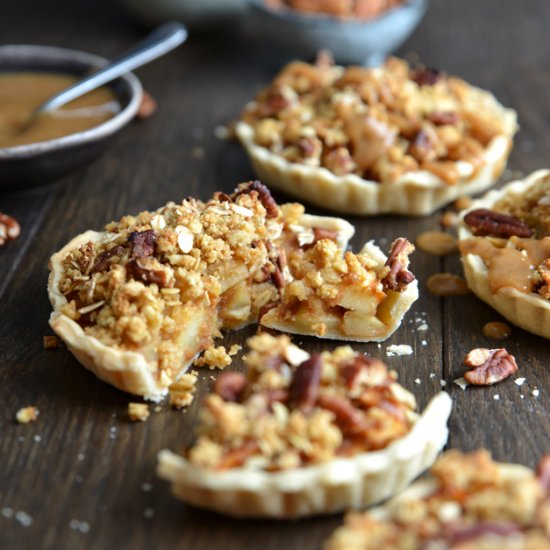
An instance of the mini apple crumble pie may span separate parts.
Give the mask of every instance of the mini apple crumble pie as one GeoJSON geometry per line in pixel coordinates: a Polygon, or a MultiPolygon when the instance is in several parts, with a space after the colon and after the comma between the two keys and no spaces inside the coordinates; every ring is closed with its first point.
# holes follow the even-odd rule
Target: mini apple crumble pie
{"type": "Polygon", "coordinates": [[[108,224],[104,232],[89,231],[77,237],[51,258],[50,297],[54,310],[49,323],[60,338],[64,340],[76,357],[99,377],[121,389],[153,399],[160,399],[200,352],[208,350],[204,363],[220,362],[221,369],[232,359],[211,345],[222,329],[236,329],[259,320],[264,326],[327,337],[367,341],[387,338],[398,326],[407,309],[417,297],[417,284],[407,267],[412,246],[404,239],[397,240],[388,259],[371,243],[359,255],[344,251],[354,230],[345,220],[305,215],[301,204],[277,205],[266,187],[257,181],[241,184],[231,196],[218,192],[207,202],[187,198],[179,204],[170,203],[154,212],[145,212],[108,224]]]}
{"type": "Polygon", "coordinates": [[[384,505],[364,513],[350,513],[346,518],[345,525],[336,530],[325,546],[325,550],[376,550],[387,548],[398,550],[444,549],[513,550],[542,550],[550,547],[550,457],[543,458],[537,473],[522,465],[494,462],[486,450],[465,454],[452,450],[442,455],[432,468],[429,478],[418,482],[384,505]]]}
{"type": "Polygon", "coordinates": [[[474,202],[470,208],[463,213],[459,230],[459,246],[468,285],[476,295],[494,308],[511,322],[530,332],[550,339],[550,170],[541,170],[520,181],[512,182],[499,191],[492,191],[480,200],[474,202]]]}
{"type": "Polygon", "coordinates": [[[504,169],[516,128],[516,113],[500,105],[492,94],[472,86],[460,79],[422,66],[413,69],[403,60],[389,58],[383,67],[373,68],[332,66],[324,56],[316,65],[299,62],[289,63],[258,97],[246,107],[236,131],[259,177],[272,186],[315,204],[341,212],[359,214],[377,214],[387,212],[412,215],[425,215],[463,195],[483,191],[496,181],[504,169]]]}
{"type": "Polygon", "coordinates": [[[248,368],[246,376],[238,372],[224,372],[215,382],[213,391],[204,398],[196,443],[181,456],[166,450],[159,453],[159,475],[172,482],[175,495],[192,504],[236,516],[294,517],[336,512],[352,507],[361,507],[383,499],[400,490],[432,463],[447,439],[447,420],[451,407],[449,396],[445,392],[435,396],[421,417],[415,413],[415,397],[396,382],[396,375],[379,360],[356,352],[349,346],[336,348],[334,352],[311,355],[291,344],[288,336],[274,337],[263,333],[248,340],[251,351],[245,359],[248,368]]]}

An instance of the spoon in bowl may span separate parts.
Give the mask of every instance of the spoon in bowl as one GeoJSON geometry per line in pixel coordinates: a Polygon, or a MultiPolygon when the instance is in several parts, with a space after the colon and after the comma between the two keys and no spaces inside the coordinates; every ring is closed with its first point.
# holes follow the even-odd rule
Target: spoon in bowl
{"type": "Polygon", "coordinates": [[[51,97],[34,110],[29,119],[24,125],[21,132],[28,128],[39,115],[50,113],[69,102],[165,54],[177,47],[187,39],[188,33],[184,25],[175,22],[171,22],[160,26],[132,48],[102,68],[51,97]]]}

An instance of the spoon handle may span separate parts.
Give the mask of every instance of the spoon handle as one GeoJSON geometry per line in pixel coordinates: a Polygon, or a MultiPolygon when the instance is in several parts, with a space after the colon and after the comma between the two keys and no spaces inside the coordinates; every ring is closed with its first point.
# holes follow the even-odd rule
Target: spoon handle
{"type": "Polygon", "coordinates": [[[165,54],[175,48],[186,40],[188,35],[186,28],[181,23],[171,22],[160,26],[127,52],[114,60],[106,66],[50,98],[38,108],[37,112],[42,113],[54,110],[94,89],[110,81],[165,54]]]}

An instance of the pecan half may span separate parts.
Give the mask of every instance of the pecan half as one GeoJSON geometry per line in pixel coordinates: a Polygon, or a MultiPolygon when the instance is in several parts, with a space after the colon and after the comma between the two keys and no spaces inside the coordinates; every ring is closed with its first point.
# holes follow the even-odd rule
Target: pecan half
{"type": "Polygon", "coordinates": [[[292,403],[306,413],[312,409],[317,399],[321,376],[322,364],[322,360],[320,354],[314,354],[296,368],[289,390],[289,398],[292,403]]]}
{"type": "Polygon", "coordinates": [[[334,413],[336,419],[336,423],[344,435],[352,435],[360,432],[363,428],[363,423],[364,417],[359,410],[357,410],[349,400],[345,398],[333,395],[321,394],[318,399],[319,406],[334,413]]]}
{"type": "Polygon", "coordinates": [[[406,238],[398,238],[392,245],[392,249],[385,265],[389,267],[389,271],[382,281],[384,288],[400,292],[404,290],[408,284],[415,280],[414,274],[407,270],[409,263],[408,256],[414,251],[415,247],[406,238]]]}
{"type": "Polygon", "coordinates": [[[246,377],[241,372],[223,372],[217,379],[214,386],[214,392],[220,396],[224,401],[237,402],[239,401],[246,385],[246,377]]]}
{"type": "Polygon", "coordinates": [[[149,260],[153,258],[145,257],[138,257],[129,261],[126,265],[127,273],[134,279],[148,283],[155,283],[160,287],[165,287],[168,282],[168,276],[165,270],[159,269],[155,269],[155,267],[149,260]]]}
{"type": "Polygon", "coordinates": [[[504,214],[487,209],[474,209],[464,216],[465,223],[471,228],[473,234],[477,236],[489,236],[503,238],[508,238],[512,236],[527,238],[533,236],[533,230],[523,222],[514,216],[504,214]]]}
{"type": "Polygon", "coordinates": [[[514,356],[510,355],[505,348],[497,349],[476,348],[470,351],[466,356],[463,364],[471,370],[465,373],[464,377],[470,384],[479,385],[490,385],[501,381],[518,371],[518,368],[514,356]]]}
{"type": "Polygon", "coordinates": [[[17,238],[20,234],[20,226],[16,219],[8,215],[4,214],[0,212],[0,246],[4,245],[8,240],[12,240],[17,238]]]}
{"type": "MultiPolygon", "coordinates": [[[[446,526],[447,530],[446,537],[452,547],[458,547],[463,545],[461,543],[471,542],[492,535],[502,538],[512,537],[512,535],[521,533],[521,526],[510,522],[501,522],[482,521],[470,526],[452,523],[446,526]]],[[[464,547],[476,547],[474,543],[472,546],[468,545],[464,547]]]]}
{"type": "Polygon", "coordinates": [[[429,68],[424,66],[420,66],[411,71],[410,78],[420,86],[431,86],[436,84],[442,77],[443,73],[437,69],[429,68]]]}
{"type": "Polygon", "coordinates": [[[250,193],[254,191],[258,194],[258,198],[266,210],[267,214],[267,217],[277,217],[279,214],[279,209],[268,188],[258,180],[245,183],[239,185],[236,192],[231,196],[234,200],[241,195],[250,193]]]}
{"type": "Polygon", "coordinates": [[[420,129],[417,133],[409,149],[408,153],[419,162],[432,161],[437,157],[435,146],[432,136],[425,129],[420,129]]]}
{"type": "Polygon", "coordinates": [[[156,245],[156,234],[154,230],[145,230],[147,231],[135,232],[130,233],[128,240],[131,250],[132,256],[138,258],[151,256],[154,254],[156,245]]]}

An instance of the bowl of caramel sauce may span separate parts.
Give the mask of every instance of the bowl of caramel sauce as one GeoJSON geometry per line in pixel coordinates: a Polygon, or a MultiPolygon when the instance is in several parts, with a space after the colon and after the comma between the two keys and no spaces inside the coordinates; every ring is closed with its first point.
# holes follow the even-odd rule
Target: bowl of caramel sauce
{"type": "Polygon", "coordinates": [[[84,76],[107,63],[107,59],[88,53],[55,47],[26,45],[0,45],[0,190],[15,190],[49,183],[91,162],[103,152],[117,133],[135,117],[142,98],[142,88],[138,79],[130,73],[75,100],[53,112],[43,114],[31,119],[32,114],[38,106],[53,95],[74,83],[84,76]]]}

